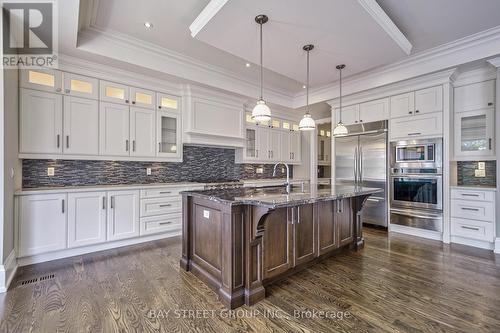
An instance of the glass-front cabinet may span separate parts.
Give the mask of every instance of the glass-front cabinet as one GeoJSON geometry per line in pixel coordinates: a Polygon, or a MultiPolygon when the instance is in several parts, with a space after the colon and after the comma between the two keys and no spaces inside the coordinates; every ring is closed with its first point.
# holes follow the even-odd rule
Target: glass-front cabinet
{"type": "Polygon", "coordinates": [[[170,111],[179,111],[180,109],[180,101],[179,97],[165,94],[163,93],[157,93],[157,107],[159,110],[170,111]]]}
{"type": "Polygon", "coordinates": [[[92,99],[98,99],[98,93],[99,95],[98,86],[98,79],[76,74],[70,73],[64,73],[64,93],[68,95],[92,99]]]}
{"type": "Polygon", "coordinates": [[[46,69],[27,69],[25,70],[21,70],[21,76],[20,81],[22,87],[27,88],[44,91],[62,93],[62,72],[56,70],[46,69]]]}
{"type": "Polygon", "coordinates": [[[486,157],[493,156],[495,147],[494,146],[494,108],[488,108],[486,109],[455,113],[455,122],[454,126],[455,134],[455,155],[457,158],[466,157],[486,157]]]}
{"type": "Polygon", "coordinates": [[[158,140],[157,155],[159,157],[180,157],[182,152],[181,145],[181,127],[180,118],[178,114],[170,112],[161,111],[157,113],[158,117],[157,124],[157,142],[158,140]]]}

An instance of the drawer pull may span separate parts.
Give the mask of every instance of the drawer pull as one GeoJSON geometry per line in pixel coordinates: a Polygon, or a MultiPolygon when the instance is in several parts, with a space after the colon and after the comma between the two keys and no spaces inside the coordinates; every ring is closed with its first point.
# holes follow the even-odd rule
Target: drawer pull
{"type": "Polygon", "coordinates": [[[158,206],[162,208],[163,207],[169,207],[172,205],[170,204],[163,204],[158,206]]]}
{"type": "Polygon", "coordinates": [[[159,222],[158,225],[165,225],[172,224],[172,222],[170,221],[166,221],[164,222],[159,222]]]}
{"type": "Polygon", "coordinates": [[[477,227],[461,226],[461,228],[471,230],[478,231],[481,230],[477,227]]]}
{"type": "Polygon", "coordinates": [[[412,136],[421,135],[421,132],[417,132],[413,133],[408,133],[408,136],[412,136]]]}
{"type": "Polygon", "coordinates": [[[464,196],[475,197],[479,197],[479,195],[477,194],[471,194],[463,193],[460,195],[464,196]]]}
{"type": "Polygon", "coordinates": [[[163,192],[159,192],[159,194],[169,194],[173,192],[170,191],[161,191],[163,192]]]}
{"type": "Polygon", "coordinates": [[[462,210],[475,211],[479,211],[479,209],[475,208],[461,207],[462,210]]]}

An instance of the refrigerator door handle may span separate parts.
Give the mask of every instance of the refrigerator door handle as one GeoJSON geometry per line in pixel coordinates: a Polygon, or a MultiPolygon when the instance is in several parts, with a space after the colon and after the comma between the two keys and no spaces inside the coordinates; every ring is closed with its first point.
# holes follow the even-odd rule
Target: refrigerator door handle
{"type": "Polygon", "coordinates": [[[354,180],[356,184],[358,181],[357,167],[358,165],[358,156],[357,151],[358,147],[355,147],[354,154],[354,180]]]}
{"type": "Polygon", "coordinates": [[[363,179],[363,153],[361,145],[359,148],[359,182],[362,183],[363,179]]]}

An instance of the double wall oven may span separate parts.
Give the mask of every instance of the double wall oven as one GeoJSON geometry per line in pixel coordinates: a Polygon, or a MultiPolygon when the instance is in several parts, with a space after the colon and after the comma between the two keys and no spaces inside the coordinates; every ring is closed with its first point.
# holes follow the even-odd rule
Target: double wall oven
{"type": "Polygon", "coordinates": [[[435,231],[442,231],[443,185],[442,180],[442,138],[417,140],[392,142],[390,146],[391,159],[390,170],[390,183],[391,223],[435,231]]]}

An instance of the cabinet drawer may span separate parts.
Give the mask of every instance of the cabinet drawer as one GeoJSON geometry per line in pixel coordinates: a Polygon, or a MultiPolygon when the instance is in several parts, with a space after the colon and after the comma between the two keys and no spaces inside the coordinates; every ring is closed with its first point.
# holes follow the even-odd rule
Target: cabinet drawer
{"type": "Polygon", "coordinates": [[[451,217],[470,219],[480,220],[488,222],[494,222],[494,208],[492,202],[469,201],[463,200],[457,200],[455,199],[451,201],[451,217]]]}
{"type": "Polygon", "coordinates": [[[176,213],[174,214],[168,214],[150,217],[145,217],[140,219],[140,234],[141,236],[150,234],[180,230],[182,225],[182,213],[176,213]]]}
{"type": "Polygon", "coordinates": [[[474,239],[491,242],[493,242],[495,237],[494,232],[494,225],[491,223],[481,221],[473,220],[468,220],[457,218],[451,218],[451,235],[474,239]]]}
{"type": "Polygon", "coordinates": [[[140,195],[141,199],[146,198],[152,198],[171,197],[175,197],[179,196],[181,191],[185,190],[187,189],[181,188],[173,188],[167,187],[165,188],[143,189],[140,191],[140,195]]]}
{"type": "Polygon", "coordinates": [[[143,217],[160,215],[170,213],[180,213],[182,209],[182,202],[180,198],[154,198],[150,199],[140,199],[140,216],[143,217]]]}
{"type": "Polygon", "coordinates": [[[480,201],[493,202],[495,197],[495,193],[491,191],[472,190],[452,189],[451,190],[451,198],[454,199],[460,199],[474,201],[480,201]]]}
{"type": "Polygon", "coordinates": [[[422,114],[406,117],[391,119],[389,123],[389,131],[390,139],[413,138],[432,136],[438,136],[442,135],[443,116],[442,112],[434,112],[436,113],[422,114]]]}

